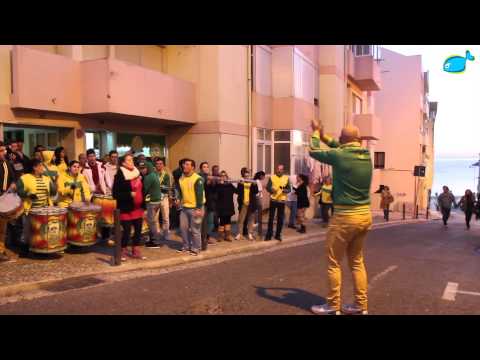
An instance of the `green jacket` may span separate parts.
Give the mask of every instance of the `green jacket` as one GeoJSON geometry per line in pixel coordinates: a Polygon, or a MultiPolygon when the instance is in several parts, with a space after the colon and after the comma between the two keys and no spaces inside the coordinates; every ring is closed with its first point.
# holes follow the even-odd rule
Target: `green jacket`
{"type": "Polygon", "coordinates": [[[143,181],[143,190],[146,202],[157,202],[161,201],[164,197],[169,195],[166,192],[162,193],[161,185],[166,187],[170,187],[170,176],[165,170],[162,175],[158,173],[150,162],[145,162],[148,169],[148,173],[145,177],[143,181]]]}
{"type": "Polygon", "coordinates": [[[337,141],[332,138],[326,137],[326,144],[332,149],[326,150],[320,150],[320,136],[317,130],[312,136],[310,146],[310,156],[319,161],[332,166],[333,174],[333,203],[336,211],[351,208],[365,208],[370,206],[370,191],[372,176],[372,165],[370,153],[368,149],[362,148],[360,142],[353,142],[340,145],[337,141]]]}

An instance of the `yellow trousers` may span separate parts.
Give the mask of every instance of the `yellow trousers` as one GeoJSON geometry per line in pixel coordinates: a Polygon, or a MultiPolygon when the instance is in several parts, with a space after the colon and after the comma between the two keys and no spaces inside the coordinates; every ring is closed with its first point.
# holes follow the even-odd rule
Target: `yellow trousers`
{"type": "Polygon", "coordinates": [[[6,239],[6,235],[7,227],[8,222],[3,219],[0,219],[0,254],[5,253],[6,247],[5,243],[6,239]]]}
{"type": "Polygon", "coordinates": [[[336,310],[340,310],[341,304],[341,284],[342,280],[341,267],[341,262],[345,254],[347,254],[349,267],[353,275],[355,304],[363,310],[367,310],[367,286],[368,288],[366,268],[364,264],[363,251],[364,242],[372,224],[372,217],[370,212],[359,214],[349,214],[335,213],[331,219],[328,227],[327,238],[328,275],[329,291],[327,298],[328,305],[336,310]]]}

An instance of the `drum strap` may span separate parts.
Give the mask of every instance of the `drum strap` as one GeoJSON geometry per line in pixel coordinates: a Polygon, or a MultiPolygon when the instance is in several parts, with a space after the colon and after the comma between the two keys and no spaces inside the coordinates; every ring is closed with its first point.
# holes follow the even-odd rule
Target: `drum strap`
{"type": "Polygon", "coordinates": [[[5,161],[4,161],[2,165],[3,165],[4,172],[4,176],[2,189],[4,193],[7,189],[8,179],[9,172],[8,174],[8,167],[5,161]]]}

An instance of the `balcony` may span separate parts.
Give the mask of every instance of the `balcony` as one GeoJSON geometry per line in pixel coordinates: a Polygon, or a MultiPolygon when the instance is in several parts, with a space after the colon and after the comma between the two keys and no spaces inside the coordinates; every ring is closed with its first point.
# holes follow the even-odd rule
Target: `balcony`
{"type": "Polygon", "coordinates": [[[379,118],[372,114],[357,114],[353,115],[353,124],[358,127],[360,131],[361,138],[365,140],[379,140],[381,136],[381,124],[379,118]]]}
{"type": "Polygon", "coordinates": [[[133,64],[114,59],[104,59],[81,61],[75,61],[65,56],[47,53],[19,46],[14,46],[12,52],[13,93],[11,99],[11,107],[15,109],[30,109],[77,114],[101,115],[116,114],[133,118],[137,117],[161,119],[177,123],[196,123],[196,89],[194,84],[157,71],[152,70],[133,64]]]}
{"type": "Polygon", "coordinates": [[[358,86],[364,91],[377,91],[381,89],[381,72],[380,67],[376,61],[373,56],[368,55],[366,56],[355,56],[354,73],[354,79],[358,86]]]}

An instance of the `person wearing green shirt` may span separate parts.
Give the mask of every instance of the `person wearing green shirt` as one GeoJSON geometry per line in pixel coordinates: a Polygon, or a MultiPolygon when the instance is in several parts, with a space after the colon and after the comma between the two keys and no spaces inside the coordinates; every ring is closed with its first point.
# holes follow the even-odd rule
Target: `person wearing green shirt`
{"type": "Polygon", "coordinates": [[[351,124],[342,129],[341,135],[338,141],[324,134],[323,128],[315,119],[312,123],[313,133],[311,139],[309,155],[315,159],[332,167],[333,177],[333,198],[334,214],[328,226],[327,237],[328,276],[329,290],[326,304],[312,306],[311,310],[316,314],[327,315],[344,313],[345,314],[367,314],[367,276],[363,256],[363,248],[366,237],[372,223],[372,217],[370,209],[370,190],[372,175],[372,163],[369,150],[362,147],[359,129],[351,124]],[[349,266],[353,276],[355,302],[351,305],[341,306],[341,262],[345,254],[347,254],[349,266]],[[320,149],[320,141],[326,144],[330,149],[320,149]]]}
{"type": "Polygon", "coordinates": [[[150,241],[145,245],[150,248],[159,247],[158,243],[160,240],[161,236],[159,220],[159,215],[161,212],[162,218],[163,238],[168,241],[169,237],[169,190],[171,186],[171,180],[170,176],[166,170],[164,162],[161,158],[154,158],[155,167],[149,162],[145,162],[149,173],[144,177],[143,186],[144,195],[147,207],[147,219],[150,231],[150,241]]]}

